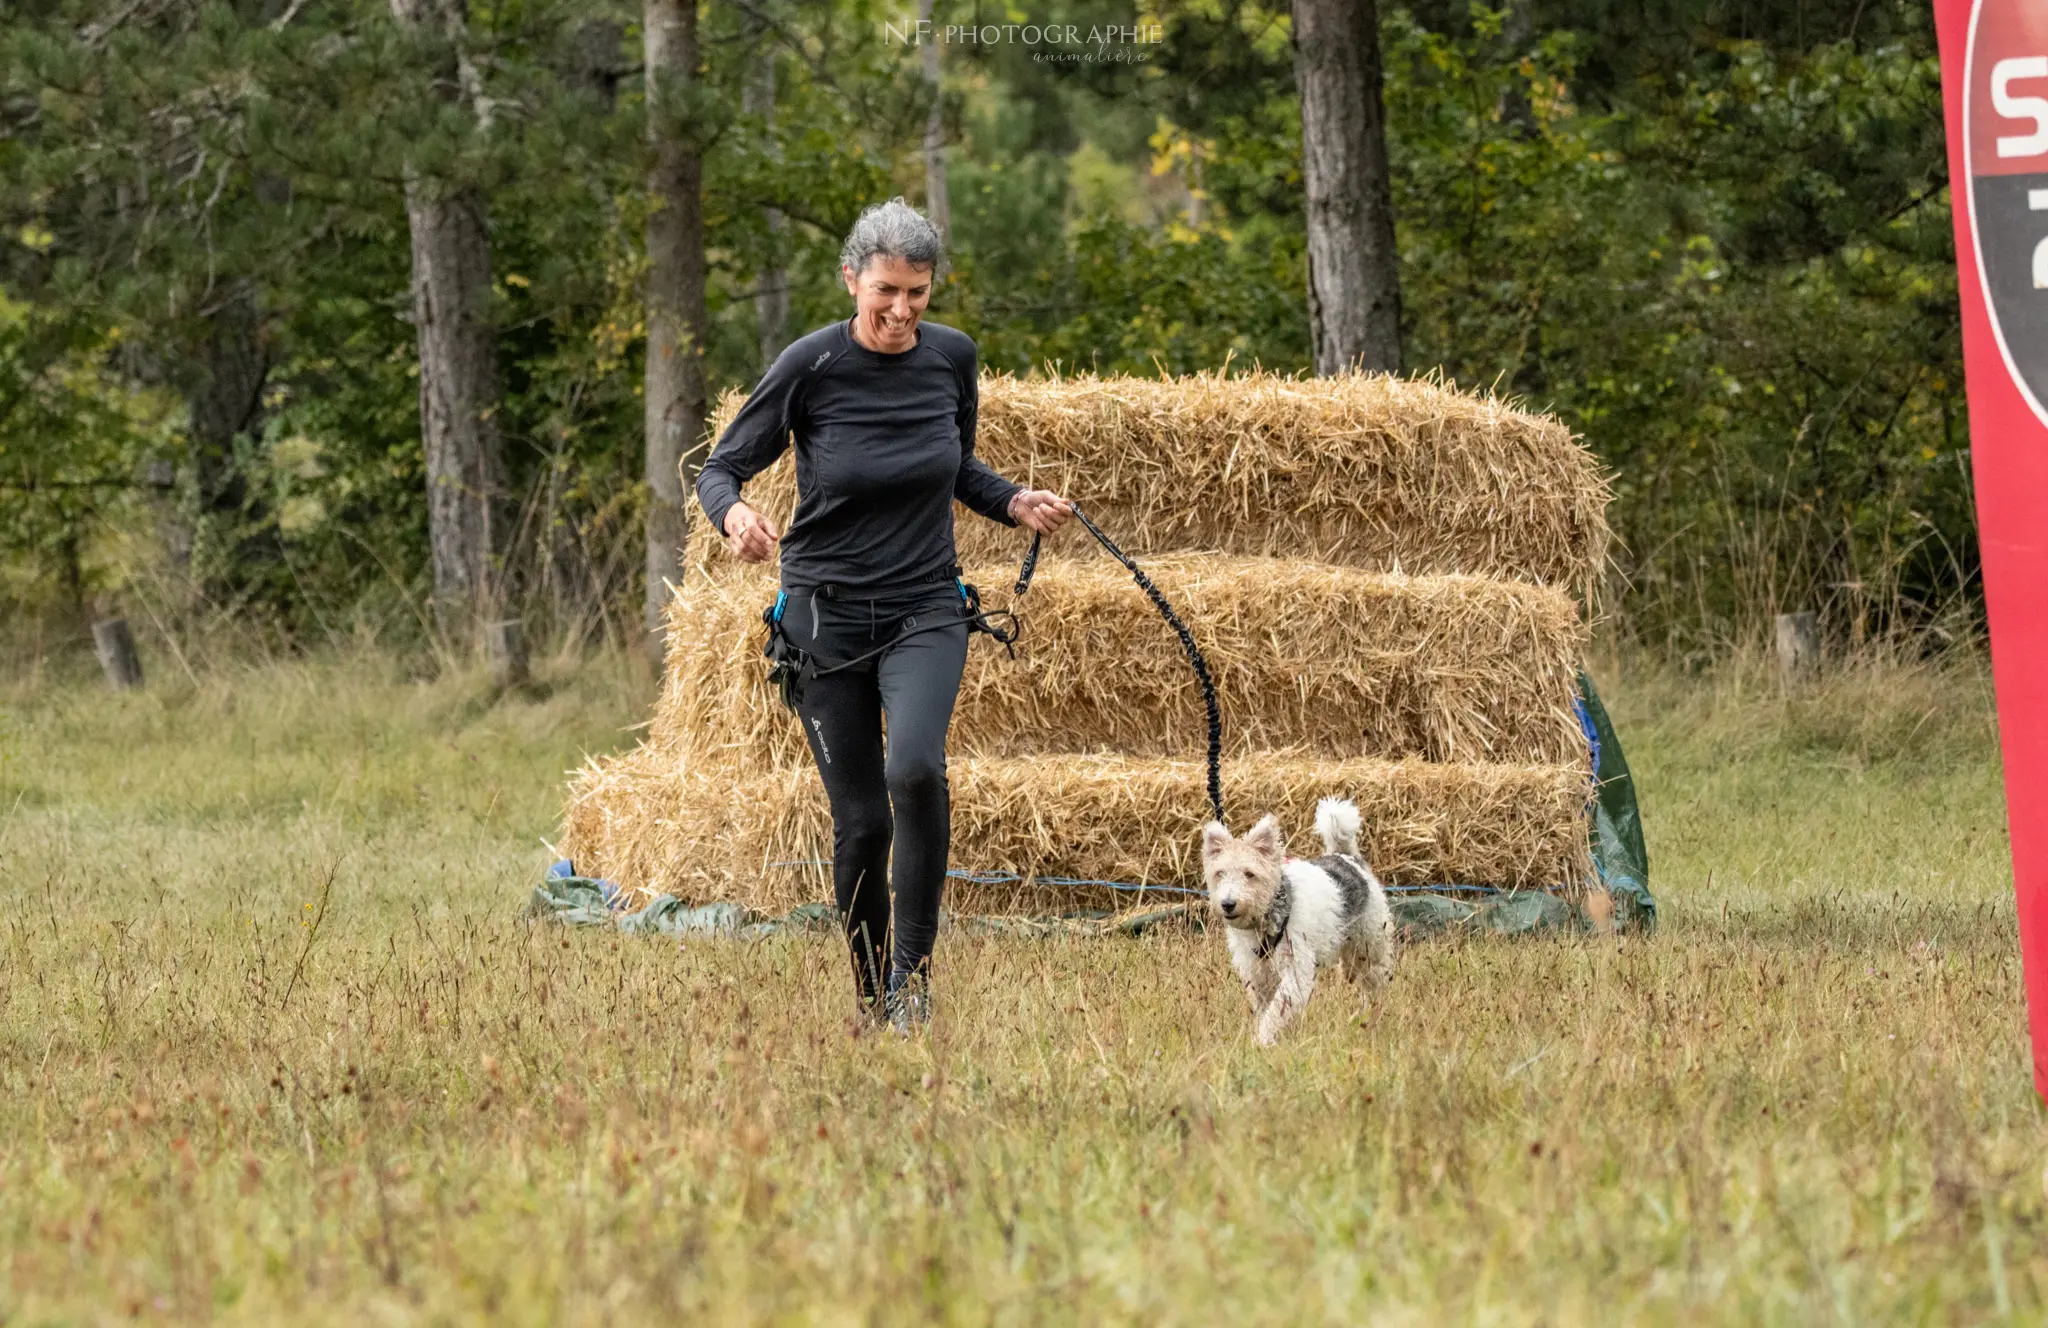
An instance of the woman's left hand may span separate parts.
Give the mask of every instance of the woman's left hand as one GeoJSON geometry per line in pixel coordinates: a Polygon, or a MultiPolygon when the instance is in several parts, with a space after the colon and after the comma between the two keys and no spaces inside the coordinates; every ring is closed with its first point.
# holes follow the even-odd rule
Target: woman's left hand
{"type": "Polygon", "coordinates": [[[1072,516],[1073,508],[1071,502],[1048,490],[1022,490],[1014,496],[1008,506],[1009,515],[1021,525],[1043,534],[1050,534],[1059,529],[1072,516]]]}

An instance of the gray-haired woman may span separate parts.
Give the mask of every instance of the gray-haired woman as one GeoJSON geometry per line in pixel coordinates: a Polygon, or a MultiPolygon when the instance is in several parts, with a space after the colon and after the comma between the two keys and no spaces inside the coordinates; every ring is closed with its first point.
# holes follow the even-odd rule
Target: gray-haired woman
{"type": "Polygon", "coordinates": [[[855,314],[793,342],[767,371],[704,465],[696,489],[706,514],[742,561],[765,562],[780,549],[783,633],[824,668],[881,649],[862,664],[807,679],[796,708],[830,801],[833,819],[833,879],[863,1010],[907,1031],[929,1019],[929,970],[951,837],[944,745],[964,666],[968,630],[956,559],[952,507],[955,498],[986,519],[1051,533],[1073,510],[1065,498],[1007,481],[976,458],[977,350],[965,333],[921,319],[945,260],[942,239],[929,221],[899,198],[865,210],[844,243],[841,266],[855,314]],[[741,486],[780,457],[794,434],[799,501],[786,536],[741,500],[741,486]]]}

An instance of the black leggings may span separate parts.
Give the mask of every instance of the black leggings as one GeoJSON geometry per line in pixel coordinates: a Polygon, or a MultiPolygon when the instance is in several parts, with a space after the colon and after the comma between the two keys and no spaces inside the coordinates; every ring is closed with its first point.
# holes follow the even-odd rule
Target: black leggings
{"type": "Polygon", "coordinates": [[[797,712],[829,798],[833,821],[833,880],[860,994],[866,1000],[881,994],[885,945],[894,975],[908,975],[928,968],[935,939],[950,842],[950,808],[944,746],[965,663],[968,632],[959,588],[950,583],[882,600],[833,597],[808,590],[791,591],[781,626],[790,641],[825,667],[870,651],[911,628],[950,618],[952,626],[908,635],[865,663],[806,680],[797,712]]]}

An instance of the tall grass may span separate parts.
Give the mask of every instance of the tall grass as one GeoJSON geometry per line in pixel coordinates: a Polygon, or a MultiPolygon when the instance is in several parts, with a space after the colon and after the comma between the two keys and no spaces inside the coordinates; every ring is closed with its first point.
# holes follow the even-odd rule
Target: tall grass
{"type": "Polygon", "coordinates": [[[928,1041],[850,1035],[839,954],[819,939],[674,943],[526,926],[517,911],[546,858],[564,771],[585,751],[625,744],[650,698],[626,666],[553,664],[533,691],[499,696],[459,673],[422,681],[373,658],[228,669],[125,696],[48,680],[0,693],[0,975],[0,1320],[36,1322],[142,1316],[243,1321],[943,1321],[1817,1322],[2037,1320],[2048,1306],[2047,1130],[2029,1085],[1989,685],[1977,665],[1854,667],[1795,694],[1740,662],[1696,678],[1614,663],[1601,676],[1640,781],[1664,928],[1654,939],[1449,940],[1412,947],[1386,1002],[1367,1019],[1332,985],[1278,1050],[1259,1052],[1214,935],[1103,941],[941,938],[938,1019],[928,1041]]]}

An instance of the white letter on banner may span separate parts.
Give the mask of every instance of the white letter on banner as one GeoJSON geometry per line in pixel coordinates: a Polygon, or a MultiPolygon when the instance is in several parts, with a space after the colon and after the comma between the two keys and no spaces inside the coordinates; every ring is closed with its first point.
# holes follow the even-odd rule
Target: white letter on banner
{"type": "Polygon", "coordinates": [[[2036,156],[2048,151],[2048,100],[2035,96],[2013,96],[2009,89],[2016,80],[2048,77],[2048,57],[2038,56],[2001,60],[1992,69],[1991,86],[1993,106],[2002,118],[2032,121],[2035,126],[2033,134],[1997,137],[1996,150],[1999,158],[2036,156]]]}

